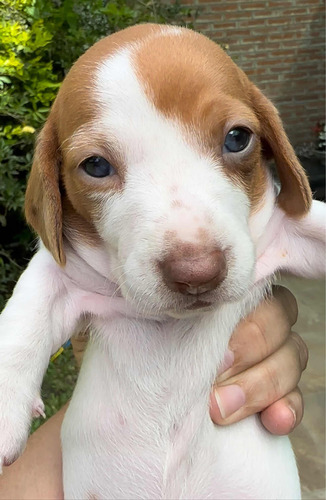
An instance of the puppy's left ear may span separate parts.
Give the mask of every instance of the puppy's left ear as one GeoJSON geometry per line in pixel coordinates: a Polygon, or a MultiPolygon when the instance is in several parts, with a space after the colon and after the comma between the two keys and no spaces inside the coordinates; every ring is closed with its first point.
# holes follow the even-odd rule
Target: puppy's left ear
{"type": "Polygon", "coordinates": [[[255,85],[251,84],[251,104],[260,123],[261,129],[261,137],[263,153],[267,159],[274,159],[281,184],[281,189],[278,198],[278,204],[289,216],[298,217],[308,213],[311,205],[312,199],[311,191],[307,177],[303,168],[297,158],[285,132],[280,118],[278,112],[274,106],[255,85]]]}
{"type": "Polygon", "coordinates": [[[52,254],[57,263],[61,266],[65,265],[65,256],[63,248],[62,217],[62,203],[59,182],[60,157],[58,140],[54,120],[50,115],[38,138],[32,167],[26,190],[25,203],[25,214],[28,224],[31,225],[41,238],[45,246],[52,254]]]}
{"type": "Polygon", "coordinates": [[[257,248],[256,281],[269,276],[277,271],[284,270],[296,275],[305,277],[316,278],[325,274],[325,238],[326,204],[316,201],[312,201],[312,195],[307,177],[297,158],[284,130],[281,120],[276,109],[257,87],[251,84],[251,104],[260,122],[263,153],[267,159],[274,159],[281,184],[281,189],[271,217],[264,231],[264,235],[257,248]]]}
{"type": "Polygon", "coordinates": [[[319,278],[325,275],[326,265],[326,204],[322,202],[314,200],[308,213],[299,219],[289,217],[280,207],[276,206],[264,232],[263,240],[258,244],[257,252],[256,273],[255,281],[256,282],[273,274],[277,271],[285,271],[295,275],[307,278],[319,278]]]}

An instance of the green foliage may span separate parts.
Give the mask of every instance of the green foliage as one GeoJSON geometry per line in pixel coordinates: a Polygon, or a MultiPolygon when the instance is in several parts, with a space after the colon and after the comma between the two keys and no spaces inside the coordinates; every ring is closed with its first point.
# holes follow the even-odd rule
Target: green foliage
{"type": "Polygon", "coordinates": [[[172,2],[152,0],[148,1],[109,0],[0,0],[0,228],[1,232],[0,251],[0,311],[20,273],[31,255],[33,237],[25,225],[22,213],[22,209],[27,175],[32,163],[32,153],[36,133],[44,123],[61,82],[73,62],[89,47],[100,38],[128,26],[142,22],[167,22],[182,25],[188,25],[194,13],[188,9],[180,7],[179,1],[172,2]]]}
{"type": "MultiPolygon", "coordinates": [[[[55,414],[71,397],[78,375],[78,371],[72,349],[71,347],[64,350],[62,354],[54,361],[50,363],[46,374],[43,381],[42,390],[41,394],[45,405],[45,413],[47,418],[49,418],[55,414]]],[[[42,417],[41,417],[33,421],[31,431],[34,432],[44,421],[42,417]]]]}

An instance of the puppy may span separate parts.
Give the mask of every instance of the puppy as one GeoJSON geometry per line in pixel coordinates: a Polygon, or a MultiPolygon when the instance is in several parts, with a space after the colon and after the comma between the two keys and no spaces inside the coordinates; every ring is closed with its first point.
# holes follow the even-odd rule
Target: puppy
{"type": "Polygon", "coordinates": [[[50,355],[84,324],[91,325],[92,334],[76,388],[63,425],[62,434],[64,490],[67,499],[296,499],[301,496],[295,459],[288,438],[270,435],[255,416],[226,428],[213,426],[208,410],[210,390],[234,328],[267,294],[273,273],[282,268],[308,278],[320,275],[324,269],[324,204],[312,200],[308,181],[289,143],[275,108],[218,46],[203,36],[184,28],[148,24],[129,28],[99,41],[78,60],[66,78],[38,140],[26,195],[26,219],[40,236],[40,246],[17,285],[1,317],[0,364],[0,458],[6,464],[17,458],[26,441],[32,413],[40,407],[38,396],[50,355]],[[266,163],[274,158],[281,186],[274,184],[266,163]]]}

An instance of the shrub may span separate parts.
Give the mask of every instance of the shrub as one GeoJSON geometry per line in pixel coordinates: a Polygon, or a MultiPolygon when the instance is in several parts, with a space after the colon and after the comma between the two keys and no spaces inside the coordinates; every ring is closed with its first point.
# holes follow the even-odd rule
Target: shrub
{"type": "Polygon", "coordinates": [[[141,22],[168,22],[187,26],[195,13],[189,9],[182,8],[178,2],[110,0],[0,0],[0,201],[0,226],[2,235],[0,245],[0,311],[16,280],[31,255],[33,237],[26,225],[22,213],[22,209],[27,175],[31,165],[33,147],[36,133],[45,121],[60,84],[70,66],[89,46],[102,37],[128,26],[141,22]]]}

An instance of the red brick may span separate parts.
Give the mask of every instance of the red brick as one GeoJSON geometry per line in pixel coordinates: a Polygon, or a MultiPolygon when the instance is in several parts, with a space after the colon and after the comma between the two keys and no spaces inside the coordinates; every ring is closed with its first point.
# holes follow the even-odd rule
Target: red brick
{"type": "Polygon", "coordinates": [[[287,49],[283,49],[281,50],[274,50],[272,55],[273,55],[274,58],[281,58],[289,56],[293,56],[294,52],[293,50],[287,49]]]}
{"type": "Polygon", "coordinates": [[[322,20],[324,18],[325,14],[324,6],[320,6],[316,5],[318,6],[309,6],[308,8],[308,12],[309,12],[311,16],[320,15],[322,20]]]}
{"type": "MultiPolygon", "coordinates": [[[[267,24],[267,20],[261,19],[246,19],[248,20],[239,21],[239,26],[242,27],[249,27],[253,28],[257,27],[264,26],[267,24]]],[[[266,28],[267,27],[263,28],[266,29],[266,28]]]]}
{"type": "Polygon", "coordinates": [[[247,1],[249,2],[244,2],[242,3],[246,5],[241,5],[243,4],[239,2],[239,6],[241,10],[242,9],[250,11],[254,10],[263,9],[267,10],[267,2],[263,2],[247,1]]]}
{"type": "MultiPolygon", "coordinates": [[[[321,9],[323,9],[323,2],[319,2],[316,0],[302,0],[303,5],[307,6],[308,5],[312,5],[317,6],[315,5],[320,5],[321,9]]],[[[299,6],[300,2],[299,0],[296,0],[296,2],[299,6]]]]}
{"type": "Polygon", "coordinates": [[[295,38],[297,38],[295,32],[291,33],[286,33],[282,32],[282,33],[273,34],[269,35],[269,39],[274,40],[291,40],[295,38]]]}
{"type": "Polygon", "coordinates": [[[249,36],[245,38],[242,38],[241,43],[246,44],[251,43],[260,44],[258,45],[263,44],[267,47],[268,46],[268,42],[267,39],[263,39],[259,36],[255,35],[257,36],[249,36]]]}
{"type": "Polygon", "coordinates": [[[207,12],[203,12],[201,16],[195,21],[198,22],[208,22],[215,21],[219,19],[219,16],[216,15],[216,13],[207,12]]]}
{"type": "Polygon", "coordinates": [[[282,10],[282,16],[296,16],[299,14],[305,14],[309,11],[308,10],[307,8],[299,8],[295,6],[292,6],[294,7],[290,9],[286,9],[282,10]]]}
{"type": "Polygon", "coordinates": [[[234,21],[233,23],[231,22],[226,23],[223,21],[219,21],[217,24],[216,22],[212,25],[215,27],[225,30],[230,29],[234,29],[236,25],[234,21]]]}
{"type": "Polygon", "coordinates": [[[289,18],[277,17],[272,17],[268,19],[267,20],[267,25],[276,26],[287,26],[289,23],[289,18]]]}
{"type": "Polygon", "coordinates": [[[284,1],[280,0],[281,1],[270,1],[268,2],[268,6],[271,10],[278,9],[283,9],[284,7],[284,1]]]}
{"type": "Polygon", "coordinates": [[[250,29],[238,28],[232,32],[232,36],[238,38],[236,39],[245,38],[251,35],[251,31],[250,29]]]}
{"type": "Polygon", "coordinates": [[[222,14],[225,19],[236,19],[240,21],[245,20],[251,20],[252,18],[251,12],[247,11],[242,11],[240,10],[235,12],[231,11],[227,11],[223,13],[222,14]]]}
{"type": "Polygon", "coordinates": [[[270,82],[274,82],[279,81],[278,75],[272,74],[266,74],[266,73],[262,76],[261,81],[263,83],[270,82]]]}
{"type": "Polygon", "coordinates": [[[295,16],[295,20],[297,24],[302,23],[311,23],[312,21],[312,16],[310,14],[307,14],[303,15],[299,15],[295,16]]]}
{"type": "Polygon", "coordinates": [[[271,67],[276,65],[279,64],[279,59],[272,59],[268,57],[266,57],[260,61],[260,65],[261,65],[265,67],[271,67]]]}
{"type": "Polygon", "coordinates": [[[217,5],[213,5],[209,8],[213,11],[216,12],[223,12],[221,13],[227,12],[231,12],[229,11],[235,12],[239,10],[238,7],[238,3],[234,3],[232,4],[228,2],[217,2],[216,1],[217,5]]]}

